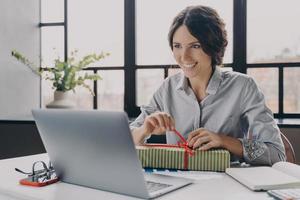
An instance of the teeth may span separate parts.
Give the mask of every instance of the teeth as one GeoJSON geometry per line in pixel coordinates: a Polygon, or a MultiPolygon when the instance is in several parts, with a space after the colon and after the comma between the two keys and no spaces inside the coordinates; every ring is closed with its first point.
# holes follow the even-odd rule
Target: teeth
{"type": "Polygon", "coordinates": [[[184,64],[183,66],[186,68],[191,68],[195,66],[195,64],[184,64]]]}

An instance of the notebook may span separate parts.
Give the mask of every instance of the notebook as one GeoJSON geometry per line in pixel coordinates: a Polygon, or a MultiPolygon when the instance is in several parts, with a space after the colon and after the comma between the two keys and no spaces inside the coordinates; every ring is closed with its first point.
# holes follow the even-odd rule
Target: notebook
{"type": "Polygon", "coordinates": [[[64,182],[85,186],[97,189],[109,191],[133,196],[147,199],[156,197],[192,183],[190,179],[154,174],[144,173],[134,145],[129,127],[127,115],[123,112],[91,111],[66,110],[62,109],[41,109],[39,110],[33,110],[33,115],[46,150],[60,180],[64,182]]]}
{"type": "Polygon", "coordinates": [[[284,200],[295,200],[300,199],[300,188],[295,188],[291,189],[285,189],[273,190],[269,190],[267,193],[271,196],[277,198],[275,199],[284,200]]]}
{"type": "Polygon", "coordinates": [[[256,191],[261,190],[265,190],[280,189],[300,187],[300,166],[292,163],[286,162],[276,162],[272,167],[264,166],[257,167],[237,168],[227,168],[226,173],[252,190],[256,191]]]}

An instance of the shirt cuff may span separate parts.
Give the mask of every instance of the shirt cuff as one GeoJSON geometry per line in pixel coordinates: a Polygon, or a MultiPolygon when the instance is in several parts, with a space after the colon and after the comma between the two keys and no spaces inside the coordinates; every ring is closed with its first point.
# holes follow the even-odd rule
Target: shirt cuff
{"type": "Polygon", "coordinates": [[[269,159],[268,153],[268,148],[266,144],[264,142],[255,140],[244,139],[240,139],[241,143],[242,141],[243,151],[243,155],[245,162],[251,164],[256,165],[256,164],[260,165],[264,164],[263,165],[267,164],[268,165],[270,164],[269,159]]]}

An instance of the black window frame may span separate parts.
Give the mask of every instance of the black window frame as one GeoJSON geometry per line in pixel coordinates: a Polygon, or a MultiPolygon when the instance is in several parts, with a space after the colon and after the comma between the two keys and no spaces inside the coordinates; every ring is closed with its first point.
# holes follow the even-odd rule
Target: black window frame
{"type": "MultiPolygon", "coordinates": [[[[175,66],[173,65],[136,65],[136,28],[135,24],[136,14],[135,10],[136,6],[135,0],[124,0],[124,66],[111,67],[107,66],[103,67],[103,66],[89,68],[84,70],[90,70],[96,73],[102,70],[124,70],[124,109],[127,113],[129,117],[136,117],[140,112],[139,108],[136,103],[136,73],[137,69],[164,69],[164,77],[168,77],[168,69],[175,66]]],[[[278,68],[278,89],[279,93],[278,98],[279,105],[278,109],[278,113],[274,113],[274,117],[279,119],[288,118],[300,118],[300,113],[284,113],[284,103],[283,105],[284,97],[284,67],[300,67],[300,62],[289,63],[247,63],[247,0],[233,0],[233,56],[232,63],[225,63],[224,67],[231,67],[235,71],[247,74],[247,68],[278,68]]],[[[64,21],[55,23],[40,23],[40,27],[53,26],[64,26],[64,59],[68,60],[68,0],[64,0],[64,21]]],[[[97,81],[94,81],[94,86],[93,88],[95,95],[93,99],[93,108],[98,109],[99,108],[97,96],[97,81]]]]}

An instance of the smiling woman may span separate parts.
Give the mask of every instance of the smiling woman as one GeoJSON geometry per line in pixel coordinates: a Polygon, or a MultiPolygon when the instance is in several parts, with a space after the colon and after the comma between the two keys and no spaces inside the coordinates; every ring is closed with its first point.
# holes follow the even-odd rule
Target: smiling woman
{"type": "Polygon", "coordinates": [[[180,141],[173,132],[177,130],[186,138],[190,148],[204,150],[215,148],[225,148],[233,155],[233,160],[242,160],[254,165],[269,165],[285,159],[285,153],[279,130],[273,118],[272,113],[265,104],[264,96],[251,77],[235,72],[224,71],[220,69],[227,43],[227,34],[224,23],[215,10],[206,6],[190,6],[180,12],[174,19],[169,32],[169,43],[175,59],[182,71],[166,79],[155,93],[149,104],[141,107],[141,114],[131,125],[132,134],[136,144],[142,144],[152,135],[159,135],[166,134],[167,143],[173,145],[180,141]]]}
{"type": "MultiPolygon", "coordinates": [[[[173,43],[171,47],[173,51],[174,56],[177,62],[187,78],[191,81],[196,80],[198,76],[205,85],[210,77],[206,74],[211,74],[212,70],[212,58],[204,52],[198,39],[191,35],[186,25],[181,25],[176,31],[173,36],[173,43]]],[[[200,100],[204,99],[205,93],[196,95],[200,100]]],[[[202,87],[206,87],[204,84],[202,87]]]]}

